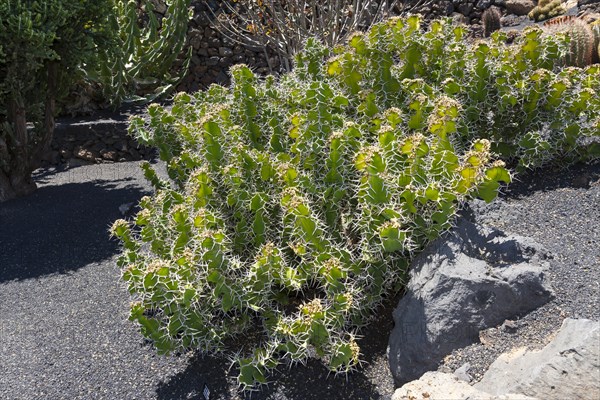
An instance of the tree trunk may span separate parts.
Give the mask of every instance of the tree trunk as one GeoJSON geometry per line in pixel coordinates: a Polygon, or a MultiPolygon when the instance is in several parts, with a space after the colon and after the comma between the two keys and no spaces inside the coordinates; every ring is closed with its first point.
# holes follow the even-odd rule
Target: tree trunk
{"type": "Polygon", "coordinates": [[[54,121],[55,111],[56,85],[58,77],[58,62],[54,61],[47,62],[47,91],[46,95],[43,131],[42,135],[36,146],[35,150],[30,159],[30,165],[34,168],[39,167],[39,162],[49,153],[55,127],[55,119],[54,121]]]}
{"type": "MultiPolygon", "coordinates": [[[[37,188],[31,177],[32,171],[38,166],[42,158],[49,150],[49,146],[52,140],[55,126],[54,116],[55,110],[56,85],[58,76],[58,62],[52,61],[46,64],[47,78],[47,87],[43,128],[39,140],[35,143],[30,143],[27,130],[26,109],[23,100],[19,94],[14,95],[9,101],[7,112],[8,121],[13,131],[13,135],[8,135],[3,151],[2,143],[0,143],[0,156],[8,160],[0,160],[8,165],[8,169],[0,169],[0,202],[30,194],[37,188]]],[[[0,162],[0,167],[4,163],[0,162]]]]}
{"type": "Polygon", "coordinates": [[[31,193],[35,190],[36,186],[31,177],[30,159],[28,137],[26,121],[26,111],[23,100],[18,93],[13,95],[8,102],[7,113],[8,121],[12,129],[12,138],[9,135],[7,144],[9,156],[8,165],[8,171],[0,172],[0,201],[4,201],[16,197],[27,195],[31,193]]]}
{"type": "Polygon", "coordinates": [[[16,193],[12,187],[9,177],[0,169],[0,203],[7,200],[17,197],[16,193]]]}

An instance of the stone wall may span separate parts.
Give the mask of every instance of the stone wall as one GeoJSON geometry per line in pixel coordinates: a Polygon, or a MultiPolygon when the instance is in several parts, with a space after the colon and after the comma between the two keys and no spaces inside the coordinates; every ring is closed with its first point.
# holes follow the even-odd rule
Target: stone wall
{"type": "MultiPolygon", "coordinates": [[[[176,90],[192,92],[206,88],[213,83],[229,85],[229,66],[244,62],[260,75],[279,71],[279,58],[271,52],[267,57],[266,49],[258,48],[250,49],[228,37],[214,27],[214,15],[228,11],[224,3],[231,0],[192,0],[191,5],[194,11],[193,17],[189,24],[187,38],[189,45],[194,48],[189,73],[176,90]]],[[[473,36],[480,37],[483,33],[481,18],[484,11],[493,6],[497,7],[503,15],[502,26],[525,26],[531,23],[526,14],[537,4],[537,0],[402,0],[412,12],[422,14],[426,20],[442,17],[451,17],[457,21],[470,25],[473,36]]],[[[569,9],[572,5],[579,11],[599,11],[600,0],[563,0],[569,9]]],[[[166,12],[165,0],[150,0],[154,5],[158,18],[162,18],[166,12]]],[[[181,59],[178,65],[182,65],[181,59]]]]}
{"type": "MultiPolygon", "coordinates": [[[[264,49],[249,49],[227,37],[213,27],[213,15],[223,11],[222,1],[210,0],[192,0],[194,16],[189,25],[188,36],[189,43],[194,49],[189,74],[177,89],[181,91],[195,91],[206,88],[213,83],[229,85],[228,69],[232,65],[244,62],[260,74],[270,73],[269,62],[276,73],[279,66],[279,59],[271,53],[268,60],[264,49]]],[[[410,12],[422,14],[426,20],[443,17],[451,17],[457,21],[470,25],[473,37],[481,37],[483,33],[481,18],[484,11],[493,6],[498,8],[503,16],[501,24],[505,27],[514,26],[522,28],[532,23],[526,14],[537,4],[537,0],[403,0],[409,6],[414,5],[410,12]]],[[[600,12],[600,0],[564,0],[566,7],[574,12],[600,12]]],[[[164,0],[151,0],[157,2],[164,0]]]]}
{"type": "Polygon", "coordinates": [[[267,52],[262,48],[251,49],[239,43],[234,39],[215,29],[213,21],[215,13],[226,12],[226,7],[219,5],[223,3],[212,0],[193,0],[194,15],[189,25],[188,32],[188,44],[194,48],[190,68],[190,73],[178,87],[179,91],[195,91],[206,88],[212,83],[229,84],[229,78],[228,71],[230,66],[241,63],[249,64],[258,74],[266,74],[270,72],[269,63],[276,70],[279,66],[279,59],[271,53],[267,62],[267,52]]]}
{"type": "MultiPolygon", "coordinates": [[[[189,25],[188,34],[188,42],[194,48],[190,68],[190,72],[177,89],[181,91],[196,91],[215,83],[227,85],[229,81],[228,71],[230,66],[240,63],[248,64],[259,74],[269,73],[269,63],[277,70],[279,66],[279,59],[271,53],[268,64],[264,49],[249,49],[224,35],[213,27],[213,15],[223,11],[219,1],[211,0],[193,0],[194,16],[189,25]]],[[[417,7],[415,11],[422,14],[427,19],[445,16],[451,16],[473,26],[475,33],[479,30],[480,19],[483,11],[494,4],[504,10],[506,0],[440,0],[438,1],[427,1],[423,6],[417,7]]],[[[162,0],[153,0],[157,2],[162,0]]]]}

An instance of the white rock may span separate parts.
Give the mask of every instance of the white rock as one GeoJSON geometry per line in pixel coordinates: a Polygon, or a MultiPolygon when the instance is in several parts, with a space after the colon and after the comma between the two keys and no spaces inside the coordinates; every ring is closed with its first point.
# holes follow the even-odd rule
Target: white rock
{"type": "Polygon", "coordinates": [[[419,380],[410,382],[395,391],[392,400],[440,400],[459,399],[463,400],[467,399],[488,400],[536,400],[524,395],[509,394],[497,396],[479,390],[450,374],[438,372],[426,372],[419,380]]]}
{"type": "Polygon", "coordinates": [[[542,350],[529,352],[523,349],[500,356],[490,367],[482,379],[475,387],[493,394],[498,394],[510,392],[524,394],[548,400],[561,400],[565,399],[594,400],[600,399],[600,322],[583,319],[578,320],[566,319],[555,338],[546,346],[542,350]]]}

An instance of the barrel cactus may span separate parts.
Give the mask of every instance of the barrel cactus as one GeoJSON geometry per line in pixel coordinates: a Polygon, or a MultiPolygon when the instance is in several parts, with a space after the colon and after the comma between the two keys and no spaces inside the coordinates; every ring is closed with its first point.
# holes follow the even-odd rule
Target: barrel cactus
{"type": "Polygon", "coordinates": [[[484,37],[488,37],[495,31],[499,30],[501,27],[501,15],[500,10],[496,7],[492,6],[484,11],[481,18],[484,29],[484,37]]]}
{"type": "Polygon", "coordinates": [[[593,60],[593,62],[598,63],[600,62],[600,20],[596,21],[590,25],[592,30],[592,33],[594,37],[594,45],[593,45],[595,52],[593,60]]]}
{"type": "Polygon", "coordinates": [[[537,21],[541,21],[552,18],[558,16],[562,14],[566,11],[562,3],[562,0],[539,0],[537,6],[532,9],[528,15],[530,19],[537,21]]]}
{"type": "Polygon", "coordinates": [[[543,26],[545,32],[552,35],[559,34],[564,34],[569,39],[569,51],[564,60],[565,64],[569,66],[574,66],[583,67],[592,63],[596,51],[595,46],[595,38],[592,28],[584,21],[578,18],[570,16],[565,16],[545,22],[543,26]]]}

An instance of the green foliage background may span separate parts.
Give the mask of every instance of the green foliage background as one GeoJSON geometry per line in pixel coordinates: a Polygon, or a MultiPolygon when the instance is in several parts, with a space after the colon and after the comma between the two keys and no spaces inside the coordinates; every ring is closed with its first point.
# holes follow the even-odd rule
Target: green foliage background
{"type": "Polygon", "coordinates": [[[0,3],[0,75],[3,79],[0,83],[0,104],[6,104],[6,97],[10,94],[22,96],[30,104],[44,100],[44,90],[43,67],[47,61],[56,61],[60,63],[60,88],[63,89],[78,76],[80,65],[94,63],[97,47],[108,46],[113,38],[108,24],[111,13],[111,0],[92,1],[82,0],[54,0],[42,1],[20,0],[9,0],[0,3]]]}
{"type": "Polygon", "coordinates": [[[111,1],[63,0],[34,1],[30,0],[8,0],[0,3],[0,201],[22,194],[26,194],[36,186],[30,179],[30,174],[37,166],[43,152],[51,140],[54,126],[55,101],[65,96],[71,86],[83,75],[81,66],[93,64],[97,61],[97,47],[110,46],[113,36],[108,21],[111,10],[111,1]],[[34,124],[34,130],[26,129],[26,121],[34,124]]]}

